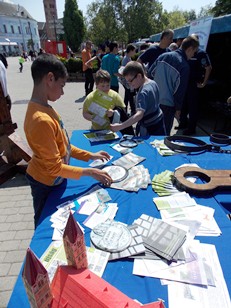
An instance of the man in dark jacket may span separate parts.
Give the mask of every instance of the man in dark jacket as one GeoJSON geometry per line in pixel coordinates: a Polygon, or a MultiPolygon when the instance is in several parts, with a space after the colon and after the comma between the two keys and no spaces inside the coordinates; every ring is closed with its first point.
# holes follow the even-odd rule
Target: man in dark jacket
{"type": "Polygon", "coordinates": [[[166,130],[167,135],[171,135],[170,134],[174,119],[175,116],[178,121],[180,116],[180,112],[185,94],[187,88],[190,70],[188,60],[193,57],[199,46],[199,42],[194,36],[189,36],[184,39],[181,46],[178,50],[162,54],[157,59],[149,69],[148,72],[148,76],[156,81],[159,87],[160,97],[160,106],[162,110],[164,115],[164,119],[166,130]]]}

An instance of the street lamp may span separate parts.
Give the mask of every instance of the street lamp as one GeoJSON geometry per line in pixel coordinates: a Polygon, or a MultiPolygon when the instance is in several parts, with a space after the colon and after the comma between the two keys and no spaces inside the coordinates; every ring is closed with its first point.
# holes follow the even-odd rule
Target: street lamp
{"type": "Polygon", "coordinates": [[[34,52],[34,44],[32,34],[30,22],[28,20],[29,32],[30,30],[31,41],[32,49],[34,52]]]}
{"type": "Polygon", "coordinates": [[[55,36],[56,44],[57,42],[57,37],[56,24],[55,15],[53,15],[54,28],[55,36]]]}

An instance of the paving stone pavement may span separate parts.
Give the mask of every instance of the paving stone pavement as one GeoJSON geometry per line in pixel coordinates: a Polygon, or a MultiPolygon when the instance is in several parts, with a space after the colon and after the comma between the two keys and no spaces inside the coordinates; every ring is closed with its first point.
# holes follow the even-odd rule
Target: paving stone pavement
{"type": "MultiPolygon", "coordinates": [[[[18,174],[0,186],[0,308],[6,308],[25,256],[26,250],[29,245],[34,232],[33,211],[32,200],[29,187],[23,174],[18,174]]],[[[22,74],[19,72],[18,57],[11,57],[7,59],[9,66],[7,70],[8,90],[12,100],[12,106],[11,113],[13,122],[17,123],[18,127],[15,131],[24,139],[23,123],[28,100],[30,99],[33,84],[30,72],[31,62],[25,62],[22,74]]],[[[82,109],[84,97],[84,82],[67,82],[64,90],[64,94],[58,101],[53,104],[54,108],[59,112],[62,118],[70,137],[73,130],[89,128],[89,122],[82,118],[82,109]]],[[[123,87],[120,85],[120,93],[123,98],[124,92],[123,87]]],[[[198,134],[204,135],[199,129],[198,134]]]]}
{"type": "MultiPolygon", "coordinates": [[[[18,174],[0,186],[0,308],[7,307],[8,302],[22,265],[26,251],[29,245],[34,232],[33,211],[32,200],[29,186],[23,174],[18,174]]],[[[9,66],[7,70],[8,91],[12,100],[12,105],[11,114],[13,123],[17,123],[18,127],[15,131],[24,139],[23,123],[28,101],[30,98],[33,84],[30,71],[31,62],[25,62],[23,72],[19,72],[18,57],[7,58],[9,66]]],[[[89,129],[89,122],[82,118],[82,108],[85,90],[84,92],[84,82],[65,83],[64,94],[53,106],[61,115],[70,136],[72,131],[78,129],[89,129]]]]}

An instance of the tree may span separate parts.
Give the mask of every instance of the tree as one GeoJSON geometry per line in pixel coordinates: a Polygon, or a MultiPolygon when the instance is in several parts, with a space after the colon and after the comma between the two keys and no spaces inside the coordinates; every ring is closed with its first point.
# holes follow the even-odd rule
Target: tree
{"type": "Polygon", "coordinates": [[[157,1],[151,0],[125,0],[123,2],[122,15],[122,19],[128,34],[128,41],[133,41],[138,38],[142,38],[148,37],[152,34],[160,30],[163,25],[161,20],[162,12],[162,4],[157,1]]]}
{"type": "Polygon", "coordinates": [[[185,19],[186,23],[189,23],[194,20],[197,19],[196,13],[194,9],[187,11],[183,11],[183,15],[185,19]]]}
{"type": "Polygon", "coordinates": [[[118,40],[121,42],[131,42],[138,38],[147,37],[154,33],[163,29],[162,16],[162,4],[155,0],[97,0],[88,6],[88,19],[89,23],[88,30],[88,36],[95,42],[110,40],[118,40]]]}
{"type": "Polygon", "coordinates": [[[212,9],[212,14],[213,12],[215,17],[216,17],[224,15],[229,14],[231,13],[231,1],[229,0],[218,0],[215,2],[215,6],[212,9]]]}
{"type": "Polygon", "coordinates": [[[167,28],[173,29],[178,28],[186,24],[186,20],[185,20],[183,12],[179,10],[175,10],[168,13],[168,21],[167,28]]]}
{"type": "Polygon", "coordinates": [[[113,40],[119,40],[120,36],[121,28],[119,28],[119,21],[115,10],[111,2],[106,0],[102,1],[99,0],[94,2],[88,6],[88,19],[89,21],[87,34],[90,39],[97,45],[108,40],[112,41],[113,40]]]}
{"type": "Polygon", "coordinates": [[[65,0],[65,7],[63,20],[63,24],[66,41],[67,43],[73,51],[77,51],[79,48],[83,40],[85,33],[85,29],[82,12],[78,9],[77,1],[75,0],[65,0]]]}
{"type": "Polygon", "coordinates": [[[208,16],[212,16],[215,14],[212,12],[212,8],[213,8],[211,4],[207,5],[203,7],[202,6],[198,14],[198,18],[202,18],[208,16]]]}

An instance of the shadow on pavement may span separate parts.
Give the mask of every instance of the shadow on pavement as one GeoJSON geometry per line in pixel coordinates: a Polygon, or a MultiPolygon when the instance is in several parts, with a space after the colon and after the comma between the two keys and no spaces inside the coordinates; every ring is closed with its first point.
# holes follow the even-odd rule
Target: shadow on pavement
{"type": "Polygon", "coordinates": [[[86,96],[85,95],[81,97],[76,100],[75,99],[75,103],[83,102],[86,96]]]}
{"type": "Polygon", "coordinates": [[[29,186],[29,184],[26,179],[24,174],[17,173],[16,175],[2,184],[0,185],[0,189],[6,188],[10,188],[24,186],[29,186]]]}

